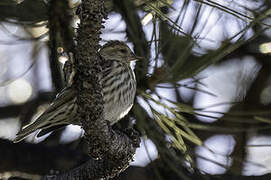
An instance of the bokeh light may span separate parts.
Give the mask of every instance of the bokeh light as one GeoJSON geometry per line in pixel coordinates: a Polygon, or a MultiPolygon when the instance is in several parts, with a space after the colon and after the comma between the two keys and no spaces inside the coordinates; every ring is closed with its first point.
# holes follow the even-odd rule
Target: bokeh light
{"type": "Polygon", "coordinates": [[[65,64],[65,63],[68,59],[68,58],[64,56],[60,56],[58,59],[59,62],[63,64],[65,64]]]}
{"type": "Polygon", "coordinates": [[[265,43],[261,44],[259,48],[260,52],[265,53],[263,54],[270,53],[271,53],[271,42],[267,42],[269,43],[265,43]]]}
{"type": "Polygon", "coordinates": [[[26,102],[31,96],[32,94],[32,87],[29,82],[22,78],[16,80],[9,85],[7,90],[8,96],[13,103],[18,104],[26,102]]]}

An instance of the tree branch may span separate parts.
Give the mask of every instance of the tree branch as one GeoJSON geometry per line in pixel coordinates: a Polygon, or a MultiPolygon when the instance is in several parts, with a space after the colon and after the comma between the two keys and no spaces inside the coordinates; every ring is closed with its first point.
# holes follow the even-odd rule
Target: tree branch
{"type": "Polygon", "coordinates": [[[57,48],[60,47],[64,47],[65,50],[69,52],[73,52],[74,50],[74,42],[72,36],[70,23],[71,21],[71,16],[69,12],[70,10],[68,3],[69,2],[65,0],[63,1],[53,0],[49,2],[48,16],[49,18],[48,24],[49,26],[49,46],[50,50],[49,52],[50,56],[49,57],[50,61],[51,73],[53,84],[57,92],[58,92],[63,89],[64,86],[62,77],[61,73],[61,69],[59,65],[57,48]]]}
{"type": "Polygon", "coordinates": [[[127,168],[131,160],[136,148],[139,144],[138,138],[130,139],[125,135],[118,132],[113,131],[110,125],[104,120],[103,105],[104,104],[103,99],[102,89],[98,75],[101,73],[101,66],[102,60],[98,54],[100,36],[102,25],[102,21],[106,16],[103,0],[83,0],[79,12],[80,24],[78,29],[77,44],[76,48],[75,61],[76,74],[74,80],[73,88],[77,91],[78,114],[80,115],[82,125],[84,129],[89,148],[89,155],[97,159],[97,160],[90,159],[89,161],[77,168],[60,175],[50,176],[43,177],[46,179],[100,179],[104,178],[107,179],[114,176],[127,168]]]}
{"type": "Polygon", "coordinates": [[[69,149],[67,145],[60,145],[51,147],[47,147],[41,144],[19,143],[14,144],[11,141],[0,139],[0,152],[1,156],[0,161],[0,172],[18,171],[27,173],[36,174],[44,174],[48,173],[52,169],[57,170],[70,169],[87,160],[87,156],[80,152],[69,149]]]}

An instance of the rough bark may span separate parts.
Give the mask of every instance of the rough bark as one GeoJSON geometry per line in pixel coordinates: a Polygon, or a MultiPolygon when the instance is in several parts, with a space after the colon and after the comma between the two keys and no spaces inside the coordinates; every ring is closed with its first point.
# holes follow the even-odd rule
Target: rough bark
{"type": "Polygon", "coordinates": [[[46,176],[44,179],[107,179],[116,175],[128,167],[136,148],[139,144],[138,138],[136,136],[132,139],[122,133],[113,131],[109,124],[103,119],[103,98],[102,89],[98,75],[101,71],[101,66],[102,60],[98,54],[100,35],[101,34],[102,22],[106,15],[104,8],[104,2],[100,0],[83,0],[79,10],[80,24],[77,30],[78,35],[75,56],[75,65],[76,73],[73,87],[77,92],[78,115],[80,116],[82,125],[85,131],[85,136],[88,143],[89,154],[93,159],[88,160],[86,163],[75,169],[59,175],[46,176]]]}

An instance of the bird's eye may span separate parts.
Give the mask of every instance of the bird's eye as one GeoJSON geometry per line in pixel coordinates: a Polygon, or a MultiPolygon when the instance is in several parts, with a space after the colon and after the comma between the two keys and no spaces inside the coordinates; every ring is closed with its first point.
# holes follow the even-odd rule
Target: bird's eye
{"type": "Polygon", "coordinates": [[[128,52],[127,51],[126,49],[120,49],[120,52],[124,54],[128,52]]]}

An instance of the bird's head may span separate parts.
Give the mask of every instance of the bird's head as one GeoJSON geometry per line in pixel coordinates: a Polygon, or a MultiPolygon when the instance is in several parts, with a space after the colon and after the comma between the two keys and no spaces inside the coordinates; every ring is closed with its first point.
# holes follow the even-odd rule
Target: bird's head
{"type": "Polygon", "coordinates": [[[131,50],[124,42],[118,41],[109,41],[109,42],[102,46],[99,52],[102,57],[106,60],[114,60],[122,62],[130,63],[131,61],[135,61],[141,59],[141,58],[135,55],[131,50]]]}

